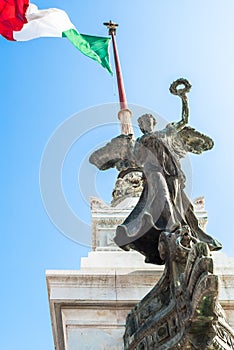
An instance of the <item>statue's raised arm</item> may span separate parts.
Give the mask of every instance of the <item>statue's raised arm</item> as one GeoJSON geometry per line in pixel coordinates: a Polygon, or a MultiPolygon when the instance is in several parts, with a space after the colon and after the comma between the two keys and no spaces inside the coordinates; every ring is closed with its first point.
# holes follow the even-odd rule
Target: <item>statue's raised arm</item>
{"type": "Polygon", "coordinates": [[[182,112],[181,121],[172,123],[177,132],[178,137],[183,144],[183,147],[186,152],[191,152],[196,154],[200,154],[204,151],[212,149],[214,143],[212,139],[206,135],[203,134],[191,127],[187,125],[189,121],[189,110],[188,99],[186,95],[190,90],[192,86],[189,81],[183,78],[179,78],[171,84],[169,91],[173,94],[179,96],[182,100],[182,112]],[[184,88],[177,88],[183,84],[184,88]]]}
{"type": "Polygon", "coordinates": [[[186,94],[187,93],[190,91],[191,87],[191,85],[188,80],[183,78],[180,78],[178,79],[172,83],[169,89],[172,94],[179,96],[182,100],[182,113],[181,120],[178,122],[174,123],[174,127],[179,131],[183,129],[186,124],[188,124],[189,118],[189,111],[188,100],[186,94]],[[182,88],[178,89],[178,85],[179,87],[180,85],[184,85],[184,88],[182,88]]]}

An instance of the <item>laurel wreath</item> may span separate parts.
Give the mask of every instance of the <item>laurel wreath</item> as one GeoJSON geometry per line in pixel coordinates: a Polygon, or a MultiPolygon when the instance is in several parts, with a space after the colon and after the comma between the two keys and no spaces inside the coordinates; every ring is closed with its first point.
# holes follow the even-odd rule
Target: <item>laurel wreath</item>
{"type": "Polygon", "coordinates": [[[177,95],[179,96],[184,95],[189,92],[192,86],[188,80],[183,78],[179,78],[171,84],[169,90],[173,95],[177,95]],[[180,89],[177,89],[178,85],[179,87],[180,85],[184,85],[184,88],[180,89]]]}

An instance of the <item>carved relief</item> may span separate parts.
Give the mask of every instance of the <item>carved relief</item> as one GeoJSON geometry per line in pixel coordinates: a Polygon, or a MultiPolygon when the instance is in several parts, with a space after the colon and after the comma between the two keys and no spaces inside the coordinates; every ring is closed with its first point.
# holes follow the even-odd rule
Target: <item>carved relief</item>
{"type": "Polygon", "coordinates": [[[213,274],[213,261],[210,255],[209,249],[207,244],[203,242],[193,242],[193,237],[187,232],[178,230],[174,233],[163,232],[160,238],[159,247],[160,255],[167,251],[165,270],[161,279],[146,297],[138,303],[128,316],[126,324],[126,331],[124,336],[125,350],[135,350],[140,346],[147,350],[152,350],[156,349],[161,350],[167,349],[176,350],[183,349],[209,350],[216,349],[221,350],[234,349],[234,334],[227,322],[222,308],[218,302],[218,277],[213,274]]]}
{"type": "Polygon", "coordinates": [[[136,171],[131,171],[124,176],[120,177],[116,180],[115,187],[112,193],[112,197],[113,197],[111,204],[114,207],[123,200],[128,197],[140,197],[141,194],[143,190],[143,183],[142,172],[136,171]]]}
{"type": "Polygon", "coordinates": [[[100,199],[95,197],[91,197],[90,200],[91,211],[98,211],[104,209],[110,209],[110,208],[104,201],[100,199]]]}
{"type": "Polygon", "coordinates": [[[205,200],[204,196],[200,196],[202,197],[195,198],[193,201],[195,211],[204,211],[205,209],[205,200]]]}
{"type": "Polygon", "coordinates": [[[115,231],[113,230],[108,230],[108,232],[106,232],[106,230],[103,230],[101,229],[97,231],[97,246],[100,247],[106,247],[110,248],[111,247],[115,247],[117,248],[116,244],[115,244],[113,239],[115,235],[115,231]]]}

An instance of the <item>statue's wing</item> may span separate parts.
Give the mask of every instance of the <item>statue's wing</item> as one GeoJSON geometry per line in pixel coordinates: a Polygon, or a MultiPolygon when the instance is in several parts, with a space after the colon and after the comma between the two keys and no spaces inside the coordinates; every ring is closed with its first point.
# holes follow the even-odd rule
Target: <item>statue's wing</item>
{"type": "Polygon", "coordinates": [[[178,136],[180,137],[183,142],[186,152],[191,152],[195,154],[200,154],[204,151],[212,149],[214,145],[214,141],[209,137],[201,133],[193,128],[189,126],[185,126],[182,130],[178,132],[178,136]]]}
{"type": "Polygon", "coordinates": [[[133,159],[131,159],[131,150],[133,146],[133,141],[130,136],[126,135],[121,135],[113,139],[103,147],[99,149],[92,153],[89,159],[90,163],[95,165],[101,170],[106,170],[113,167],[118,167],[122,165],[122,163],[126,163],[129,168],[133,163],[133,159]]]}

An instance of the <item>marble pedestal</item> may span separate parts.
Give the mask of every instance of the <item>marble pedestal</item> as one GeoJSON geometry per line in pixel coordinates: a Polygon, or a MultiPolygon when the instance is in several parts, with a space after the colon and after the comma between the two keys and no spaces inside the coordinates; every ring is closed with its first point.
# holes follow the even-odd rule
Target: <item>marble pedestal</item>
{"type": "MultiPolygon", "coordinates": [[[[55,350],[123,350],[123,336],[125,329],[126,316],[136,303],[148,293],[160,278],[164,267],[145,264],[143,256],[136,252],[125,252],[118,249],[114,244],[112,239],[114,234],[115,226],[128,214],[126,209],[108,207],[97,199],[92,205],[93,240],[92,249],[87,258],[81,258],[81,270],[63,271],[47,271],[46,274],[55,350]]],[[[220,276],[221,287],[219,299],[226,313],[231,326],[234,327],[234,258],[229,258],[222,253],[218,252],[213,254],[215,265],[215,274],[220,276]]],[[[205,220],[203,216],[200,211],[201,219],[205,220]]]]}
{"type": "MultiPolygon", "coordinates": [[[[56,350],[122,350],[126,316],[136,303],[144,297],[156,283],[161,275],[163,267],[155,267],[144,263],[140,255],[134,252],[129,253],[118,252],[91,252],[88,257],[82,259],[81,269],[77,271],[47,271],[46,275],[54,340],[56,350]]],[[[227,258],[223,253],[214,253],[216,269],[215,273],[219,275],[221,283],[220,301],[226,313],[231,326],[234,327],[234,258],[227,258]]]]}

